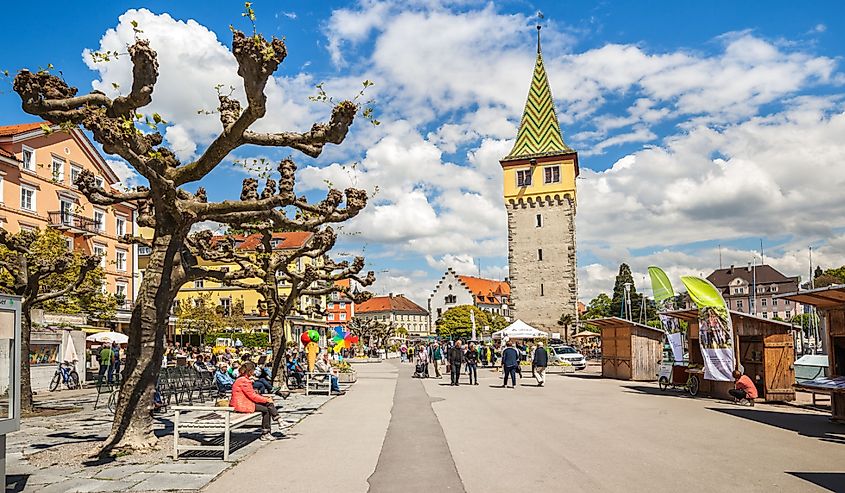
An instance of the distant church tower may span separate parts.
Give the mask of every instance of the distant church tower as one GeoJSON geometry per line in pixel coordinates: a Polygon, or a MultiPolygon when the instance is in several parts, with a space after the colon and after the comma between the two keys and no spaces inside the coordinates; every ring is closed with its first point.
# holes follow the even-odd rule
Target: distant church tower
{"type": "Polygon", "coordinates": [[[508,246],[511,289],[514,317],[544,331],[563,333],[563,328],[556,323],[563,314],[571,315],[575,319],[577,298],[575,224],[576,202],[576,179],[579,173],[577,152],[566,145],[561,133],[541,53],[538,25],[537,56],[531,84],[515,145],[508,155],[500,161],[504,174],[504,197],[508,218],[508,246]]]}

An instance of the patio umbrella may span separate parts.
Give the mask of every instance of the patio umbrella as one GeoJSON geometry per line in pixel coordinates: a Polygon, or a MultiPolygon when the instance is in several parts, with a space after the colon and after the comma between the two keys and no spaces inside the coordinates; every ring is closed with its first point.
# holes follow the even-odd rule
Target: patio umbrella
{"type": "Polygon", "coordinates": [[[600,337],[600,334],[590,331],[582,331],[577,333],[572,337],[576,338],[593,337],[600,337]]]}
{"type": "Polygon", "coordinates": [[[128,336],[124,334],[113,332],[100,332],[89,336],[85,339],[88,341],[100,343],[110,342],[114,342],[120,344],[124,344],[128,343],[128,336]]]}
{"type": "Polygon", "coordinates": [[[78,361],[78,357],[72,337],[68,333],[67,342],[64,354],[63,361],[72,363],[78,361]]]}

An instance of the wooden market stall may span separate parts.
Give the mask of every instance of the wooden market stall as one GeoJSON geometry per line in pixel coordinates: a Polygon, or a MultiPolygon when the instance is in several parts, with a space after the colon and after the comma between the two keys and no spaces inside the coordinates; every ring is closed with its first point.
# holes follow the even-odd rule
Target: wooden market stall
{"type": "MultiPolygon", "coordinates": [[[[735,342],[735,356],[746,374],[757,384],[760,399],[767,401],[792,401],[796,398],[793,386],[795,381],[794,364],[795,358],[794,343],[791,324],[730,310],[735,342]]],[[[689,363],[691,367],[702,367],[704,362],[699,343],[698,309],[664,312],[663,314],[688,322],[689,328],[687,332],[689,353],[689,363]]],[[[734,382],[720,382],[707,380],[700,378],[700,392],[715,397],[732,399],[727,390],[734,388],[734,382]]]]}
{"type": "Polygon", "coordinates": [[[657,379],[658,363],[662,358],[664,341],[664,334],[662,330],[651,327],[616,317],[589,320],[589,324],[599,327],[601,331],[602,363],[602,377],[638,381],[653,381],[657,379]]]}
{"type": "Polygon", "coordinates": [[[822,322],[822,326],[826,333],[826,342],[828,353],[828,375],[808,382],[803,382],[796,387],[818,392],[831,393],[831,420],[840,423],[845,423],[845,285],[837,285],[828,287],[786,294],[777,297],[816,307],[822,322]]]}

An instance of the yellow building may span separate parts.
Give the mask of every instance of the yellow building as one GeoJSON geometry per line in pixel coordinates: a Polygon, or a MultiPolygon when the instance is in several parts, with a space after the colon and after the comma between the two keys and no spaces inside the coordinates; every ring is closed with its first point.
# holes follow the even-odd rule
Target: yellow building
{"type": "MultiPolygon", "coordinates": [[[[209,280],[198,280],[183,286],[178,293],[175,302],[177,306],[183,303],[197,303],[207,299],[226,316],[232,314],[237,305],[242,305],[245,321],[256,323],[260,331],[267,331],[267,315],[260,305],[261,297],[256,290],[223,284],[209,280]]],[[[301,296],[287,320],[285,329],[288,340],[297,340],[303,331],[314,329],[325,335],[328,326],[324,316],[316,317],[309,315],[311,306],[323,313],[326,309],[327,296],[301,296]]],[[[308,232],[273,233],[272,245],[275,250],[294,250],[300,248],[314,235],[308,232]]],[[[238,251],[253,252],[261,243],[261,234],[255,234],[247,236],[233,235],[238,251]]],[[[204,266],[228,271],[240,269],[236,263],[220,263],[200,262],[204,266]]],[[[302,272],[312,260],[307,258],[298,259],[297,265],[289,266],[294,272],[302,272]]],[[[292,289],[290,283],[279,283],[279,294],[287,297],[292,289]]],[[[181,335],[175,325],[175,318],[172,318],[169,338],[181,335]]],[[[247,279],[242,282],[258,285],[261,281],[257,279],[247,279]]]]}

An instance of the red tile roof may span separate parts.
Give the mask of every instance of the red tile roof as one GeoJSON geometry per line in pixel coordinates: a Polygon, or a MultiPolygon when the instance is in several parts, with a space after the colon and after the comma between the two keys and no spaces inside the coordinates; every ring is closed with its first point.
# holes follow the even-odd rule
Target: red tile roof
{"type": "Polygon", "coordinates": [[[360,304],[356,305],[355,309],[356,313],[379,312],[395,312],[408,313],[427,314],[428,312],[423,308],[407,298],[403,295],[391,295],[389,296],[382,296],[374,297],[360,304]]]}
{"type": "Polygon", "coordinates": [[[476,302],[486,304],[502,304],[501,296],[510,297],[510,286],[508,282],[481,278],[470,276],[457,276],[459,280],[472,294],[476,302]]]}
{"type": "MultiPolygon", "coordinates": [[[[272,234],[272,238],[280,240],[274,248],[279,250],[301,248],[314,234],[310,232],[277,232],[272,234]]],[[[255,250],[257,246],[261,244],[262,233],[255,233],[248,236],[238,235],[230,235],[236,241],[238,249],[248,251],[255,250]]],[[[224,236],[219,236],[214,239],[222,239],[224,236]]]]}
{"type": "Polygon", "coordinates": [[[0,148],[0,156],[6,157],[12,159],[16,159],[14,153],[2,148],[0,148]]]}
{"type": "Polygon", "coordinates": [[[40,128],[45,122],[31,122],[33,123],[13,124],[15,125],[0,126],[0,137],[12,136],[23,133],[40,128]]]}

